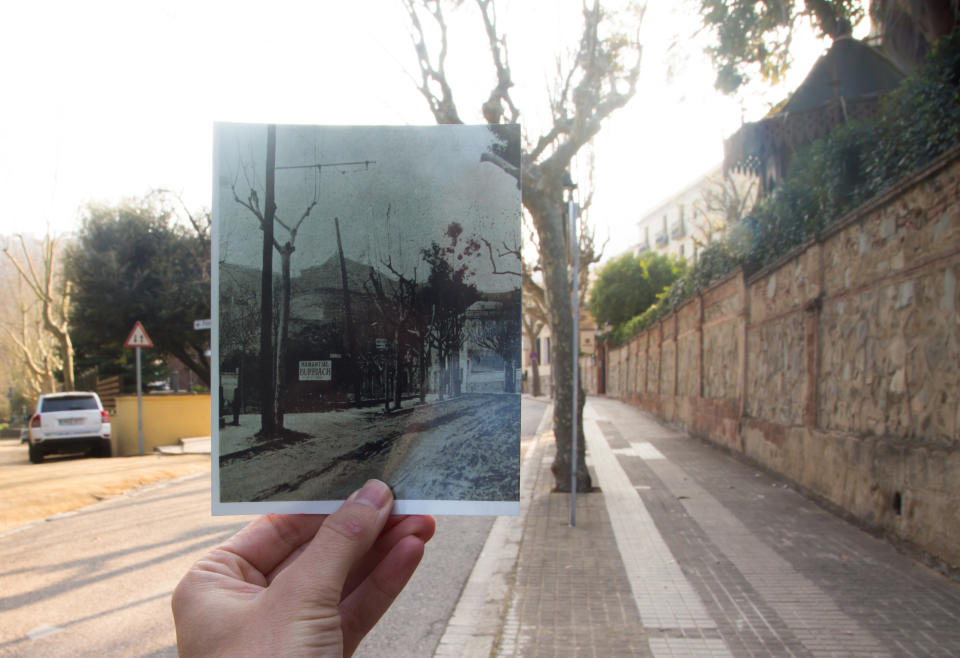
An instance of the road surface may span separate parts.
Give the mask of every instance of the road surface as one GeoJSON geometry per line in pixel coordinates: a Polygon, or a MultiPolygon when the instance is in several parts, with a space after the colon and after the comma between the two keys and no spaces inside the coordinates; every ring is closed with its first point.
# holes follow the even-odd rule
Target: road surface
{"type": "MultiPolygon", "coordinates": [[[[153,485],[35,524],[0,533],[0,656],[176,656],[175,635],[169,605],[170,594],[182,575],[203,552],[230,536],[248,520],[241,517],[210,517],[209,479],[202,474],[153,485]]],[[[432,655],[492,523],[490,518],[446,517],[438,519],[438,532],[410,585],[356,655],[398,658],[432,655]]],[[[543,402],[524,400],[523,434],[532,434],[546,408],[543,402]]]]}

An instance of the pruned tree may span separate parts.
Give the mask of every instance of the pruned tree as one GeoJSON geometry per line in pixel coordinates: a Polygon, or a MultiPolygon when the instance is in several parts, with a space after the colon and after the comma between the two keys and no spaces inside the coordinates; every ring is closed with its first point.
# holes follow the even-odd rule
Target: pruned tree
{"type": "MultiPolygon", "coordinates": [[[[523,313],[522,320],[524,333],[530,346],[534,347],[543,329],[549,326],[549,310],[547,305],[545,288],[542,284],[542,268],[539,261],[539,252],[535,230],[528,230],[528,243],[534,247],[533,251],[536,257],[532,263],[524,260],[522,266],[523,313]]],[[[590,278],[589,273],[591,266],[599,262],[602,257],[604,246],[597,246],[595,234],[589,220],[589,210],[592,204],[593,188],[592,183],[588,194],[580,209],[578,225],[579,258],[578,297],[581,309],[587,308],[587,296],[590,278]]],[[[531,367],[531,393],[537,397],[542,394],[542,386],[539,368],[543,354],[537,353],[535,359],[532,355],[528,355],[531,367]]]]}
{"type": "MultiPolygon", "coordinates": [[[[62,376],[64,390],[74,390],[74,350],[70,332],[70,311],[72,283],[64,274],[60,258],[58,237],[48,232],[41,241],[39,258],[33,255],[23,235],[18,235],[4,241],[3,253],[16,270],[20,281],[28,289],[39,305],[39,318],[44,330],[54,339],[57,351],[56,357],[62,376]]],[[[53,365],[50,352],[42,339],[30,340],[27,325],[27,306],[21,298],[21,317],[24,324],[18,338],[14,337],[20,348],[28,368],[38,377],[45,381],[44,388],[50,390],[49,371],[53,365]],[[34,367],[40,367],[43,373],[39,372],[34,367]]]]}
{"type": "MultiPolygon", "coordinates": [[[[628,27],[616,29],[609,13],[596,0],[582,7],[583,24],[578,45],[549,99],[551,125],[535,140],[523,144],[521,161],[511,162],[492,152],[486,159],[519,181],[524,206],[529,212],[537,232],[545,298],[554,342],[552,368],[556,384],[554,418],[557,452],[552,468],[558,491],[571,490],[571,451],[574,395],[572,391],[573,353],[572,279],[568,270],[567,231],[564,222],[564,176],[576,154],[600,131],[606,119],[629,102],[636,92],[640,61],[639,26],[644,10],[632,5],[624,23],[628,27]]],[[[442,2],[438,0],[403,0],[410,20],[411,32],[420,72],[420,89],[437,123],[462,123],[445,66],[449,43],[442,2]],[[429,44],[423,22],[431,21],[439,35],[429,44]]],[[[491,124],[520,122],[521,113],[511,97],[512,77],[506,40],[497,27],[494,0],[476,0],[480,25],[486,35],[495,76],[494,86],[479,110],[484,120],[491,124]]],[[[579,468],[576,488],[585,491],[592,487],[587,470],[579,468]]],[[[579,460],[583,459],[583,442],[579,442],[579,460]]]]}
{"type": "MultiPolygon", "coordinates": [[[[281,279],[279,311],[279,317],[274,320],[278,325],[274,364],[275,372],[274,396],[277,401],[278,409],[277,422],[282,428],[282,410],[279,405],[285,380],[285,367],[289,333],[292,283],[291,264],[292,255],[296,250],[295,245],[298,231],[317,203],[316,197],[306,208],[297,221],[288,223],[283,220],[275,208],[274,221],[284,229],[288,238],[281,243],[275,230],[273,234],[273,246],[281,258],[281,279]]],[[[250,210],[261,223],[265,221],[263,211],[255,203],[257,199],[255,194],[249,195],[246,201],[240,199],[234,186],[233,191],[235,201],[250,210]]]]}
{"type": "MultiPolygon", "coordinates": [[[[392,282],[374,268],[370,266],[368,274],[370,286],[367,290],[373,300],[379,322],[390,334],[394,360],[393,401],[393,409],[400,409],[402,405],[402,383],[400,374],[404,365],[405,349],[411,342],[410,330],[416,326],[415,317],[420,309],[418,302],[419,293],[416,278],[416,268],[412,278],[408,278],[393,267],[392,260],[389,258],[381,263],[397,278],[392,282]]],[[[424,342],[414,342],[413,349],[416,353],[418,346],[421,351],[419,361],[420,367],[424,368],[423,352],[424,342]]],[[[389,410],[389,395],[385,394],[385,410],[389,410]]]]}
{"type": "Polygon", "coordinates": [[[466,283],[467,265],[455,269],[448,261],[451,247],[444,248],[434,241],[430,247],[422,250],[420,255],[430,268],[422,302],[430,307],[430,329],[427,340],[430,346],[436,351],[441,372],[438,395],[441,400],[446,396],[459,394],[459,375],[450,365],[451,356],[458,354],[463,344],[466,310],[480,297],[475,285],[466,283]]]}

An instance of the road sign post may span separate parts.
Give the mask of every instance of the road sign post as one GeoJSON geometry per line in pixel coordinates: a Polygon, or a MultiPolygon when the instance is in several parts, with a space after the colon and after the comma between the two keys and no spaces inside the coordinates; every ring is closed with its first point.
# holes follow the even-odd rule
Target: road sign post
{"type": "Polygon", "coordinates": [[[142,387],[141,364],[141,354],[140,352],[142,347],[153,347],[152,342],[147,334],[145,329],[141,323],[137,321],[124,344],[127,347],[135,347],[136,369],[137,407],[138,445],[139,449],[139,454],[143,456],[142,387]]]}

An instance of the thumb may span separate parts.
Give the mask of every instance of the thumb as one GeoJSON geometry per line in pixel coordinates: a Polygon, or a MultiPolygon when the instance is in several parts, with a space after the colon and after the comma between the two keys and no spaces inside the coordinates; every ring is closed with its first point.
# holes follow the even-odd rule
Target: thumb
{"type": "Polygon", "coordinates": [[[296,600],[319,605],[338,606],[345,581],[353,565],[368,552],[385,525],[393,506],[393,494],[389,487],[380,480],[371,479],[359,490],[350,496],[339,509],[328,517],[298,559],[277,577],[288,581],[282,588],[292,588],[296,600]]]}

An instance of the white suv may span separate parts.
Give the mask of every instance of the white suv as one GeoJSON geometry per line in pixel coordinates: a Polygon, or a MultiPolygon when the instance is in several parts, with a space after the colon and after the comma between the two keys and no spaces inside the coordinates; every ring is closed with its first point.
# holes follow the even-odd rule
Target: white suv
{"type": "Polygon", "coordinates": [[[111,453],[110,428],[110,415],[104,409],[97,394],[90,392],[68,392],[42,395],[38,401],[35,412],[29,422],[29,458],[32,463],[41,463],[45,454],[86,452],[101,457],[109,457],[111,453]]]}

